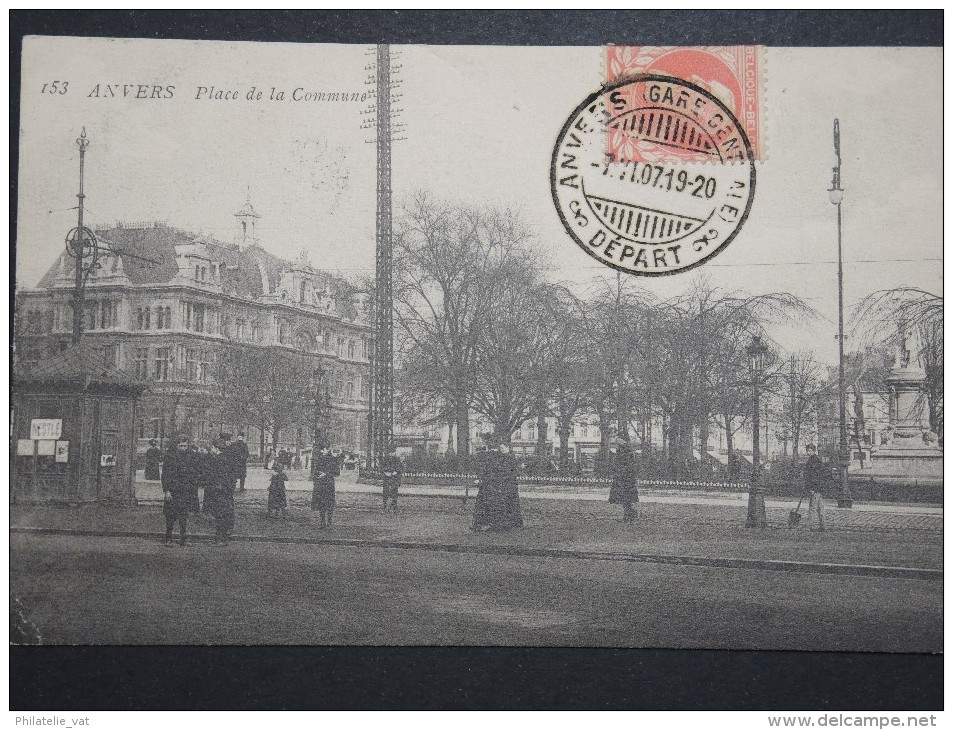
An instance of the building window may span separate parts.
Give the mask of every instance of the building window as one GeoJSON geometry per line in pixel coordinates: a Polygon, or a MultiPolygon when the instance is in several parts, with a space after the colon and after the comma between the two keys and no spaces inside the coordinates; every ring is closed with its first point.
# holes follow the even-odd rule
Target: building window
{"type": "Polygon", "coordinates": [[[369,340],[365,337],[361,338],[362,350],[362,356],[364,360],[370,360],[369,353],[369,340]]]}
{"type": "Polygon", "coordinates": [[[53,308],[53,318],[52,327],[53,331],[61,331],[66,329],[66,306],[57,303],[53,308]]]}
{"type": "Polygon", "coordinates": [[[251,333],[253,342],[262,342],[262,334],[260,322],[256,321],[252,323],[251,333]]]}
{"type": "Polygon", "coordinates": [[[236,337],[239,341],[244,340],[245,336],[246,321],[244,319],[240,318],[236,320],[236,337]]]}
{"type": "Polygon", "coordinates": [[[183,303],[184,312],[185,328],[192,331],[201,332],[205,332],[206,310],[205,304],[198,304],[190,302],[183,303]]]}
{"type": "Polygon", "coordinates": [[[143,330],[148,330],[151,326],[151,308],[147,306],[148,307],[138,307],[136,310],[136,322],[135,320],[136,329],[143,330]]]}
{"type": "Polygon", "coordinates": [[[155,355],[153,376],[156,381],[167,381],[169,373],[170,348],[158,348],[155,355]]]}
{"type": "Polygon", "coordinates": [[[219,334],[226,337],[231,337],[231,320],[229,316],[224,314],[219,313],[219,334]]]}
{"type": "Polygon", "coordinates": [[[105,345],[102,350],[103,354],[103,363],[105,367],[114,368],[119,366],[119,344],[105,345]]]}
{"type": "Polygon", "coordinates": [[[166,317],[166,307],[160,306],[156,306],[156,329],[164,329],[168,328],[168,321],[166,317]]]}
{"type": "Polygon", "coordinates": [[[114,327],[117,323],[118,303],[108,300],[103,300],[101,304],[100,320],[102,329],[109,329],[114,327]]]}
{"type": "Polygon", "coordinates": [[[303,280],[300,284],[299,301],[304,304],[306,300],[306,286],[307,282],[303,280]]]}
{"type": "Polygon", "coordinates": [[[354,359],[355,355],[356,348],[356,344],[354,340],[350,338],[347,345],[347,357],[350,359],[354,359]]]}
{"type": "Polygon", "coordinates": [[[337,341],[337,355],[343,357],[345,352],[345,338],[341,336],[338,336],[337,341]]]}
{"type": "Polygon", "coordinates": [[[185,353],[186,369],[186,380],[190,382],[196,382],[198,379],[198,370],[199,364],[197,351],[193,349],[186,349],[185,353]]]}
{"type": "Polygon", "coordinates": [[[27,323],[27,334],[39,334],[42,330],[42,315],[40,311],[36,310],[32,310],[27,313],[26,321],[27,323]]]}
{"type": "Polygon", "coordinates": [[[366,400],[369,396],[368,379],[363,376],[359,376],[360,388],[360,398],[366,400]]]}
{"type": "Polygon", "coordinates": [[[355,394],[355,383],[353,377],[349,377],[346,386],[346,397],[349,399],[353,399],[355,394]]]}
{"type": "Polygon", "coordinates": [[[201,357],[198,368],[198,382],[204,383],[209,381],[212,364],[209,351],[203,351],[200,353],[201,357]]]}
{"type": "Polygon", "coordinates": [[[97,329],[97,315],[99,307],[98,302],[88,302],[85,304],[84,315],[84,320],[83,329],[89,331],[97,329]]]}
{"type": "Polygon", "coordinates": [[[144,380],[148,378],[148,348],[137,348],[135,351],[135,374],[137,379],[144,380]]]}
{"type": "Polygon", "coordinates": [[[277,326],[277,339],[280,344],[286,344],[287,330],[286,324],[282,321],[278,321],[277,326]]]}

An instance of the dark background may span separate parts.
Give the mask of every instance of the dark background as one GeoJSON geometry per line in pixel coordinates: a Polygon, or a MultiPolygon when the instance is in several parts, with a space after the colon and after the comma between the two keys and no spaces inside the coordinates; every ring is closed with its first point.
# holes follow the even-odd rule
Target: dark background
{"type": "MultiPolygon", "coordinates": [[[[241,647],[10,647],[10,710],[33,710],[462,709],[763,710],[939,710],[943,708],[943,656],[790,652],[457,648],[241,647]]],[[[10,11],[11,166],[10,171],[11,241],[16,241],[16,184],[21,44],[23,35],[57,35],[302,42],[536,45],[721,45],[758,44],[772,46],[943,46],[943,11],[282,11],[10,11]]]]}

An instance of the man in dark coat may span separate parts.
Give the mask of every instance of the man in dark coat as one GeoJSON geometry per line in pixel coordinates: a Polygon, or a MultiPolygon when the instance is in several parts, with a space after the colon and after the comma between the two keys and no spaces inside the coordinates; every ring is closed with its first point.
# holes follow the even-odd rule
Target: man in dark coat
{"type": "Polygon", "coordinates": [[[311,471],[311,479],[313,483],[313,489],[311,507],[312,511],[319,511],[322,529],[331,527],[335,502],[335,485],[334,478],[339,475],[339,459],[330,452],[329,444],[325,441],[317,445],[318,455],[312,460],[311,471]]]}
{"type": "Polygon", "coordinates": [[[823,494],[830,473],[816,453],[816,447],[812,444],[808,444],[806,448],[808,456],[803,468],[804,487],[809,500],[807,524],[812,531],[825,531],[824,522],[824,511],[823,494]]]}
{"type": "Polygon", "coordinates": [[[249,456],[249,450],[245,438],[245,434],[239,432],[236,442],[232,445],[233,453],[234,466],[238,483],[238,491],[245,492],[245,483],[247,476],[247,464],[249,456]]]}
{"type": "Polygon", "coordinates": [[[165,545],[172,546],[172,532],[177,521],[180,529],[179,546],[186,546],[186,527],[192,492],[194,476],[192,472],[187,438],[179,438],[166,454],[161,479],[164,496],[164,505],[163,510],[166,526],[165,545]]]}
{"type": "Polygon", "coordinates": [[[623,521],[628,522],[635,520],[635,512],[632,505],[639,501],[637,486],[637,471],[630,445],[627,440],[623,440],[617,448],[613,471],[613,482],[610,490],[609,503],[614,504],[623,504],[623,521]]]}
{"type": "Polygon", "coordinates": [[[396,512],[397,506],[398,492],[402,477],[402,472],[403,468],[401,459],[396,455],[396,446],[390,445],[388,449],[388,453],[382,458],[381,469],[383,477],[383,503],[384,511],[387,511],[388,503],[390,499],[391,510],[396,512]]]}
{"type": "Polygon", "coordinates": [[[518,466],[515,458],[507,444],[500,444],[500,451],[501,456],[499,477],[503,496],[503,514],[499,529],[510,529],[516,527],[523,527],[523,521],[518,490],[518,466]]]}
{"type": "Polygon", "coordinates": [[[160,472],[161,452],[157,446],[157,441],[153,439],[149,441],[149,447],[145,453],[145,479],[151,481],[156,481],[160,480],[160,472]]]}

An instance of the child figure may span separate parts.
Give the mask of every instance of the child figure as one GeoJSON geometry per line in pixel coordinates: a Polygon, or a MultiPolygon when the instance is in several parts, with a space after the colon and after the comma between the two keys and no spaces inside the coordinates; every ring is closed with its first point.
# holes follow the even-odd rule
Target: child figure
{"type": "Polygon", "coordinates": [[[282,519],[286,519],[286,512],[287,504],[285,484],[288,478],[284,471],[284,466],[280,463],[275,463],[275,472],[271,478],[268,490],[268,503],[267,505],[268,515],[270,518],[274,509],[276,516],[280,509],[282,519]]]}

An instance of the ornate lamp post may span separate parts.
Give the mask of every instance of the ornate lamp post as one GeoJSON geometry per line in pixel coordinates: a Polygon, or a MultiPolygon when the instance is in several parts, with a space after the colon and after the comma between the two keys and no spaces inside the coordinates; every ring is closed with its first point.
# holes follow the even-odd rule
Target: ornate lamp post
{"type": "Polygon", "coordinates": [[[753,394],[754,400],[753,406],[752,443],[752,470],[749,489],[749,495],[746,528],[765,528],[767,524],[764,497],[764,488],[761,477],[760,452],[760,383],[761,375],[764,369],[765,357],[768,349],[758,336],[754,336],[746,351],[749,358],[749,370],[752,377],[753,394]]]}
{"type": "Polygon", "coordinates": [[[74,345],[79,343],[82,334],[85,305],[85,277],[89,270],[96,266],[97,246],[96,238],[92,231],[84,225],[84,175],[85,153],[89,145],[84,127],[80,136],[75,141],[79,150],[80,166],[79,170],[78,215],[77,226],[70,230],[66,238],[67,253],[75,259],[74,276],[72,341],[74,345]]]}
{"type": "Polygon", "coordinates": [[[313,413],[313,439],[315,448],[325,435],[329,426],[332,411],[332,407],[329,390],[326,381],[326,371],[322,368],[318,368],[313,371],[314,408],[313,413]]]}
{"type": "Polygon", "coordinates": [[[839,411],[839,469],[840,489],[838,497],[838,507],[847,508],[852,507],[852,500],[849,489],[848,476],[849,453],[848,448],[846,420],[844,351],[844,331],[843,276],[842,249],[842,220],[841,205],[844,194],[841,184],[841,169],[839,119],[834,119],[834,143],[836,162],[833,172],[831,187],[828,192],[830,201],[837,208],[838,275],[838,334],[839,354],[838,389],[839,411]]]}

